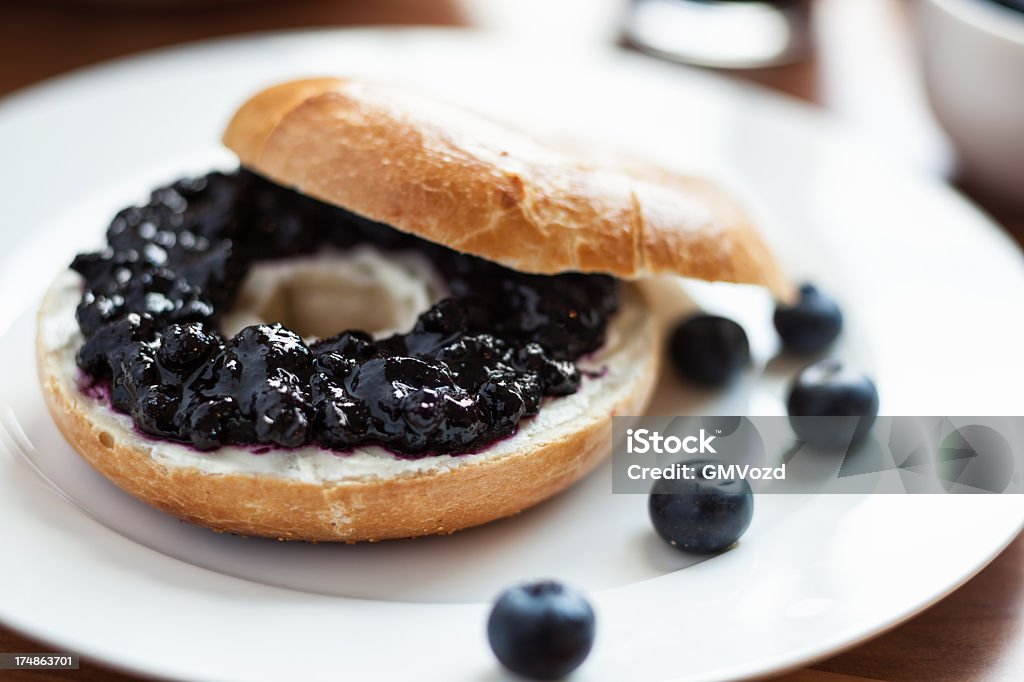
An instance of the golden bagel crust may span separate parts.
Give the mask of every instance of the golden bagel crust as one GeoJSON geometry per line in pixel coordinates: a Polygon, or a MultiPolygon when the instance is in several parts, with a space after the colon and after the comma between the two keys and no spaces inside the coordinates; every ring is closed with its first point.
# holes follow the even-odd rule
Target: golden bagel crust
{"type": "Polygon", "coordinates": [[[660,274],[764,285],[786,299],[792,290],[769,250],[738,203],[711,182],[624,160],[584,162],[471,113],[377,85],[346,79],[324,78],[283,83],[257,94],[240,108],[224,133],[224,143],[236,153],[245,166],[285,186],[426,239],[521,271],[548,274],[570,271],[609,273],[625,280],[660,274]]]}
{"type": "Polygon", "coordinates": [[[128,494],[177,517],[218,531],[291,540],[322,541],[369,541],[450,533],[517,513],[561,491],[589,472],[609,453],[612,415],[641,414],[653,392],[660,356],[660,335],[644,301],[644,322],[633,331],[647,341],[642,359],[628,358],[641,365],[610,411],[586,422],[565,437],[497,457],[462,460],[447,470],[369,479],[308,482],[265,473],[211,473],[192,466],[161,463],[130,428],[100,424],[88,414],[95,399],[81,393],[55,350],[46,347],[44,326],[47,316],[53,315],[52,290],[40,311],[36,346],[39,378],[49,411],[65,438],[91,465],[128,494]]]}

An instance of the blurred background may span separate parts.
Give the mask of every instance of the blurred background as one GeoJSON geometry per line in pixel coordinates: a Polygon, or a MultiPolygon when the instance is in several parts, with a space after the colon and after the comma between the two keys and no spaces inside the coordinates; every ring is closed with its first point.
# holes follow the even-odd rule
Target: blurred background
{"type": "Polygon", "coordinates": [[[81,66],[132,53],[193,40],[240,33],[311,26],[370,25],[453,25],[479,27],[529,36],[530,40],[618,43],[684,62],[712,65],[725,77],[753,81],[823,106],[860,131],[865,142],[883,147],[897,160],[958,183],[1021,241],[1024,235],[1024,0],[648,0],[0,0],[0,95],[81,66]]]}
{"type": "MultiPolygon", "coordinates": [[[[778,90],[831,111],[840,123],[855,130],[863,144],[883,148],[894,162],[952,183],[988,212],[1020,243],[1024,243],[1024,0],[546,0],[0,0],[0,96],[80,67],[137,52],[216,36],[304,27],[372,25],[435,25],[483,28],[522,36],[525,50],[534,41],[553,40],[568,44],[613,44],[679,63],[679,68],[704,68],[727,78],[778,90]]],[[[785,679],[795,681],[1024,679],[1024,543],[1020,540],[967,586],[920,617],[873,642],[785,679]]],[[[78,671],[10,674],[9,679],[128,679],[93,665],[78,671]]],[[[45,647],[0,628],[0,651],[46,651],[45,647]]]]}

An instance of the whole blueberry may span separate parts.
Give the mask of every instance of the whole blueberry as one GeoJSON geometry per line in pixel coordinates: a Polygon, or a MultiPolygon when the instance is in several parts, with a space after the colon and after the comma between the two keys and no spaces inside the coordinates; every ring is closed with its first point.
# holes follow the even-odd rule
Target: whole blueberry
{"type": "Polygon", "coordinates": [[[488,621],[488,637],[492,650],[503,665],[516,674],[535,679],[555,679],[563,677],[579,667],[589,654],[595,638],[595,616],[590,604],[581,593],[560,583],[552,581],[538,581],[512,587],[501,594],[493,608],[488,621]]]}
{"type": "Polygon", "coordinates": [[[206,359],[219,346],[220,338],[216,333],[208,330],[204,324],[196,322],[181,324],[172,324],[167,327],[163,334],[157,354],[157,358],[163,366],[172,369],[186,369],[194,366],[206,359]]]}
{"type": "Polygon", "coordinates": [[[847,367],[837,359],[827,359],[809,365],[798,374],[790,389],[787,404],[790,424],[799,438],[812,446],[827,450],[845,449],[860,444],[868,434],[879,412],[879,396],[875,384],[864,374],[847,367]]]}
{"type": "MultiPolygon", "coordinates": [[[[705,467],[713,462],[701,460],[684,463],[693,468],[692,479],[659,479],[654,485],[649,496],[649,514],[655,530],[661,538],[679,550],[696,553],[712,553],[721,551],[733,545],[749,527],[753,513],[753,494],[749,484],[745,479],[705,477],[705,467]]],[[[716,469],[709,467],[712,477],[716,469]]]]}
{"type": "Polygon", "coordinates": [[[811,354],[819,352],[828,347],[840,334],[843,322],[841,310],[835,301],[810,284],[803,284],[799,291],[799,299],[792,305],[778,304],[774,314],[774,324],[786,351],[801,354],[811,354]]]}
{"type": "Polygon", "coordinates": [[[719,316],[700,314],[683,321],[675,328],[669,340],[669,351],[676,369],[685,378],[707,386],[721,386],[727,384],[750,363],[749,343],[743,328],[732,320],[719,316]]]}

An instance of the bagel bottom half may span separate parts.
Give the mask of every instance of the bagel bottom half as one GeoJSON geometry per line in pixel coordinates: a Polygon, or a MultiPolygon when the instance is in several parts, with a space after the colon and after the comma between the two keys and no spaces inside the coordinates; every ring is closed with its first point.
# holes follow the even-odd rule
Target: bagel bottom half
{"type": "Polygon", "coordinates": [[[59,277],[47,294],[38,319],[37,354],[40,381],[51,415],[68,442],[96,469],[129,494],[179,518],[219,531],[292,540],[353,542],[449,533],[512,515],[562,491],[594,468],[610,452],[612,415],[641,414],[653,391],[660,357],[660,332],[643,294],[633,285],[624,285],[621,308],[611,320],[605,346],[577,363],[585,375],[577,394],[545,400],[539,415],[523,421],[515,434],[473,454],[402,459],[379,447],[362,447],[350,453],[335,453],[313,447],[265,452],[231,446],[204,453],[174,442],[150,439],[136,431],[129,416],[113,411],[107,398],[82,388],[74,357],[83,340],[74,317],[82,282],[70,271],[59,277]]]}

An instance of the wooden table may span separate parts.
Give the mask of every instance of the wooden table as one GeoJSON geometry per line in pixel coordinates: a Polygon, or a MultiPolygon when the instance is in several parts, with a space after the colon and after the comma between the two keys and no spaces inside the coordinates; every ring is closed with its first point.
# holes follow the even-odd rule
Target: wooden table
{"type": "MultiPolygon", "coordinates": [[[[587,32],[607,39],[615,30],[611,22],[622,9],[614,0],[290,0],[269,0],[219,8],[199,7],[201,0],[186,10],[76,9],[76,2],[0,1],[0,95],[73,68],[149,48],[218,35],[268,29],[315,25],[392,24],[496,24],[534,29],[543,20],[570,22],[576,38],[587,32]],[[520,15],[510,15],[513,3],[520,15]]],[[[821,44],[814,58],[797,65],[756,72],[732,73],[728,77],[748,79],[832,109],[865,134],[865,139],[887,147],[907,163],[938,174],[950,173],[949,150],[928,114],[917,77],[907,5],[900,0],[819,0],[817,26],[821,44]]],[[[779,679],[788,682],[848,682],[868,680],[1024,680],[1024,535],[986,569],[946,600],[904,625],[849,652],[779,679]]],[[[0,673],[0,679],[29,681],[56,680],[122,681],[135,679],[86,662],[79,671],[0,673]]],[[[1024,212],[1007,208],[980,195],[974,198],[1020,241],[1024,243],[1024,212]]],[[[0,627],[0,652],[49,651],[47,647],[0,627]]]]}

